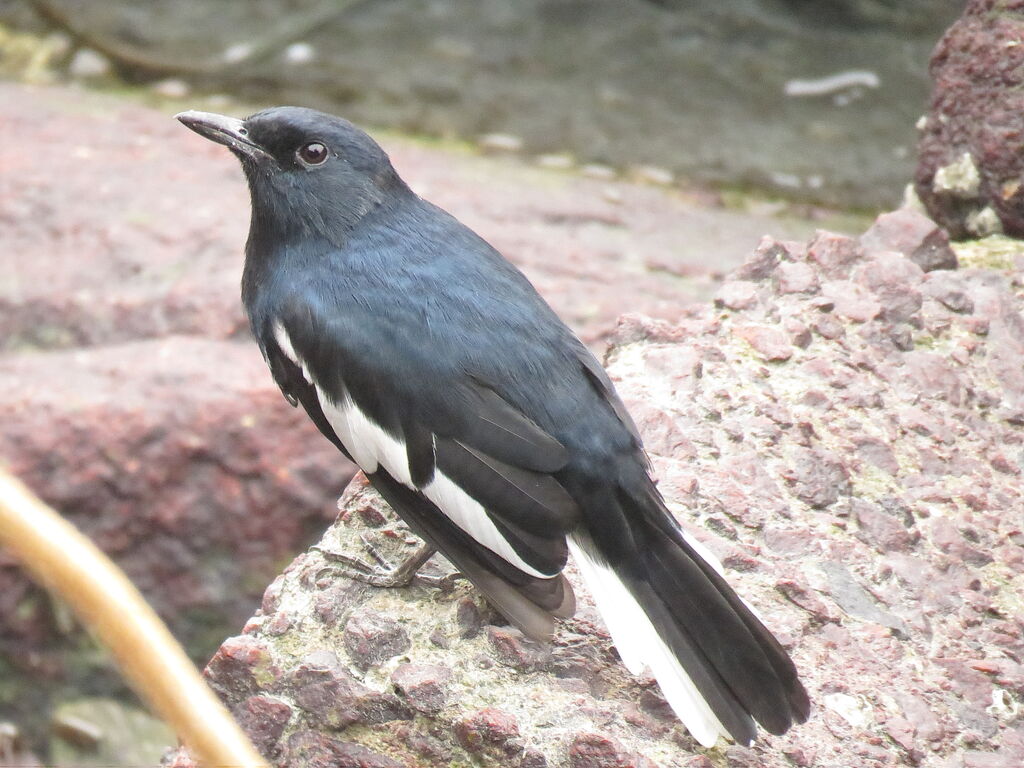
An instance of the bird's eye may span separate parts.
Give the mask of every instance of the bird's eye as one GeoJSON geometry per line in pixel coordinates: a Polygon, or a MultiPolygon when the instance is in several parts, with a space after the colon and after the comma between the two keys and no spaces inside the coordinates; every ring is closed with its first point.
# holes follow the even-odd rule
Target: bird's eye
{"type": "Polygon", "coordinates": [[[309,142],[301,147],[297,152],[299,159],[307,165],[314,166],[319,165],[325,162],[329,156],[329,152],[326,146],[320,142],[309,142]]]}

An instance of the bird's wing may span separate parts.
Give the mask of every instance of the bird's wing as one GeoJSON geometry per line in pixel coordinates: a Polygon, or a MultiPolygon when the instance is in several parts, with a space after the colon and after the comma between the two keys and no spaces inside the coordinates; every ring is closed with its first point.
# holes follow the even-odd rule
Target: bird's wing
{"type": "Polygon", "coordinates": [[[577,504],[554,476],[568,461],[563,445],[472,374],[439,364],[440,349],[429,353],[404,334],[390,332],[382,323],[335,308],[319,314],[309,302],[298,302],[272,322],[265,348],[275,376],[287,395],[301,401],[319,427],[354,460],[371,479],[379,472],[443,514],[456,529],[528,577],[547,579],[559,574],[568,558],[565,535],[580,519],[577,504]]]}

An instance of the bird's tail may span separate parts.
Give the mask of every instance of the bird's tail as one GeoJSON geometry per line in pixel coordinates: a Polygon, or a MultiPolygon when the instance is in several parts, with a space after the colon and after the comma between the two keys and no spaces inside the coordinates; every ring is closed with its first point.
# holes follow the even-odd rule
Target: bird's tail
{"type": "Polygon", "coordinates": [[[614,516],[626,524],[612,540],[608,534],[614,526],[605,528],[602,540],[580,530],[570,536],[570,550],[590,590],[625,666],[635,674],[648,666],[673,710],[699,743],[711,747],[720,735],[749,746],[756,736],[755,720],[771,733],[780,734],[809,716],[809,699],[785,650],[723,579],[716,558],[678,527],[653,487],[640,502],[617,493],[614,516]]]}

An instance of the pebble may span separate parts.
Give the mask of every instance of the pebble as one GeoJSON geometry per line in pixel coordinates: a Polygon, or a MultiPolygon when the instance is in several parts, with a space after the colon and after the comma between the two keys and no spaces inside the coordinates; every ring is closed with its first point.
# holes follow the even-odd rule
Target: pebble
{"type": "Polygon", "coordinates": [[[73,56],[68,66],[68,71],[71,76],[77,79],[96,79],[108,76],[112,71],[111,63],[105,56],[89,48],[79,48],[73,56]]]}
{"type": "Polygon", "coordinates": [[[502,133],[492,133],[481,136],[478,140],[478,146],[485,151],[499,153],[516,153],[522,150],[523,146],[523,141],[521,137],[512,134],[502,133]]]}

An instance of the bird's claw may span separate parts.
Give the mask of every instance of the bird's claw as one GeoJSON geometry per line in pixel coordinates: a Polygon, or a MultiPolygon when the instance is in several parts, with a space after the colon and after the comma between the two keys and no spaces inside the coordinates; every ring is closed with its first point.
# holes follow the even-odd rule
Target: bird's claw
{"type": "Polygon", "coordinates": [[[447,592],[452,590],[456,581],[463,577],[461,573],[455,572],[441,576],[437,576],[418,573],[420,567],[433,555],[434,551],[429,545],[423,545],[405,560],[396,566],[391,564],[378,548],[369,541],[366,536],[361,536],[362,543],[367,552],[377,565],[373,565],[348,554],[327,550],[315,545],[312,549],[320,553],[327,560],[338,563],[343,566],[323,569],[339,571],[347,578],[377,587],[388,588],[405,587],[415,582],[440,589],[447,592]]]}

